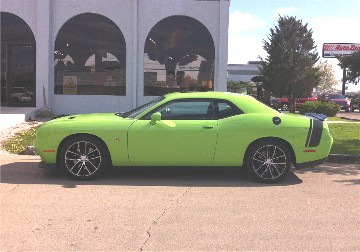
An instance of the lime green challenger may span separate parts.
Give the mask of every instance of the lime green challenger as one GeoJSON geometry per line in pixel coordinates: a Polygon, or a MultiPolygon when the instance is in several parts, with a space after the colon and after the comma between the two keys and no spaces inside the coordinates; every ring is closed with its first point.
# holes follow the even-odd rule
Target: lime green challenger
{"type": "Polygon", "coordinates": [[[77,179],[90,179],[99,175],[111,166],[246,166],[249,171],[259,182],[275,182],[284,177],[292,165],[298,168],[323,164],[327,157],[333,141],[324,118],[318,115],[306,116],[283,114],[268,107],[250,96],[223,92],[191,92],[189,93],[174,93],[159,97],[144,105],[125,113],[86,114],[62,117],[45,123],[37,130],[35,147],[42,160],[42,166],[55,165],[63,170],[70,176],[77,179]]]}

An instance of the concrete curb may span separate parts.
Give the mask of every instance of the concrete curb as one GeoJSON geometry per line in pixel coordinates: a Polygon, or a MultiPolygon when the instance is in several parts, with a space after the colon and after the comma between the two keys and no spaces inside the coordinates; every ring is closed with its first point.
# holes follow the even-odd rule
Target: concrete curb
{"type": "Polygon", "coordinates": [[[345,164],[360,164],[360,155],[355,155],[337,154],[330,154],[326,162],[336,163],[345,164]]]}

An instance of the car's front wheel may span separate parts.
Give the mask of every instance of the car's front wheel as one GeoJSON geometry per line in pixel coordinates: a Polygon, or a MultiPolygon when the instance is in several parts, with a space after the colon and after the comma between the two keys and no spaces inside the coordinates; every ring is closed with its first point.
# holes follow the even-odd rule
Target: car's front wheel
{"type": "Polygon", "coordinates": [[[63,145],[60,152],[60,167],[64,170],[66,174],[73,178],[80,180],[88,180],[98,176],[108,167],[109,163],[109,157],[107,149],[101,141],[95,138],[87,136],[77,136],[70,139],[66,142],[63,145]]]}
{"type": "Polygon", "coordinates": [[[290,168],[291,164],[291,157],[289,151],[285,145],[279,142],[275,141],[268,140],[253,144],[250,148],[247,153],[246,160],[246,166],[248,170],[258,181],[263,182],[269,182],[269,183],[278,181],[284,177],[288,172],[290,168]]]}

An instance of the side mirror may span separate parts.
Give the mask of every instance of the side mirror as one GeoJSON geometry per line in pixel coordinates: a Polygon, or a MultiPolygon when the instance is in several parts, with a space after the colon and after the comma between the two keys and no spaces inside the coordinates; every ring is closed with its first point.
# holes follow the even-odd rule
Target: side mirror
{"type": "Polygon", "coordinates": [[[159,112],[157,112],[151,115],[151,119],[150,123],[151,125],[155,125],[158,121],[161,121],[161,113],[159,112]]]}

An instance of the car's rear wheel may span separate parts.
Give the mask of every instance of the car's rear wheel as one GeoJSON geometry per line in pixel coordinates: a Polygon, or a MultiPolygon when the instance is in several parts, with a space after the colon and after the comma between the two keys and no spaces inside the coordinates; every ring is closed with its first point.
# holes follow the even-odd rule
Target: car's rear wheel
{"type": "Polygon", "coordinates": [[[270,183],[278,181],[284,177],[288,172],[290,168],[291,164],[291,157],[289,151],[285,145],[279,142],[275,141],[268,140],[253,144],[247,153],[246,160],[246,165],[248,170],[258,181],[263,182],[268,182],[270,183]]]}
{"type": "Polygon", "coordinates": [[[66,142],[63,145],[60,152],[60,167],[64,170],[66,174],[73,178],[80,180],[88,180],[98,176],[108,167],[109,163],[109,157],[107,149],[101,141],[95,138],[87,136],[78,136],[70,139],[66,142]]]}

